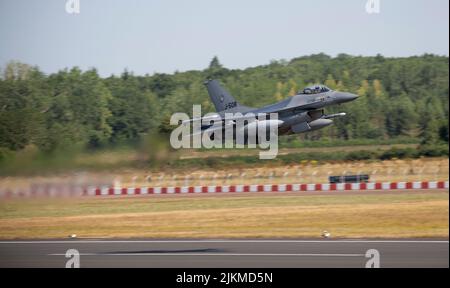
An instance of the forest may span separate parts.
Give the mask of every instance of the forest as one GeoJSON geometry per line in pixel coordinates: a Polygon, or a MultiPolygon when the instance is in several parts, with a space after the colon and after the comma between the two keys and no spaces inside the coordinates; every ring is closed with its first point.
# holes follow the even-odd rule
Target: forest
{"type": "Polygon", "coordinates": [[[307,143],[314,141],[367,141],[371,143],[401,139],[424,145],[447,145],[448,151],[449,127],[449,60],[448,56],[426,55],[403,58],[390,58],[379,55],[372,57],[354,56],[343,54],[331,57],[323,53],[286,60],[272,60],[270,64],[244,69],[226,69],[215,56],[204,70],[138,76],[126,70],[122,74],[101,78],[96,69],[83,71],[76,67],[46,75],[37,67],[13,61],[2,67],[2,76],[0,80],[0,160],[7,155],[31,147],[46,153],[77,147],[84,149],[100,149],[117,145],[132,145],[151,135],[165,135],[173,129],[168,123],[173,112],[192,113],[192,104],[201,104],[203,113],[215,111],[203,83],[204,79],[213,78],[218,79],[240,103],[250,106],[259,107],[290,97],[309,84],[322,83],[335,90],[352,92],[361,96],[358,100],[348,104],[327,109],[327,113],[346,112],[347,116],[336,120],[334,125],[319,131],[279,138],[284,143],[299,141],[307,143]]]}

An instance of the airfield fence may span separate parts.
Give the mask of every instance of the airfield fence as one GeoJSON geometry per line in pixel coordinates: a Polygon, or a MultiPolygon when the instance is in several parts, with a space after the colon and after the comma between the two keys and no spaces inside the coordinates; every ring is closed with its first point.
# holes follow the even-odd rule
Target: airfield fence
{"type": "Polygon", "coordinates": [[[323,183],[328,182],[329,177],[335,175],[345,176],[352,175],[360,175],[364,174],[370,176],[370,182],[401,181],[436,181],[448,178],[449,172],[449,163],[448,159],[436,159],[434,160],[415,160],[407,161],[401,160],[370,163],[342,163],[334,164],[330,163],[321,165],[314,164],[296,165],[285,167],[268,167],[245,169],[228,169],[224,171],[197,171],[185,173],[146,173],[148,174],[137,173],[134,175],[122,175],[116,176],[114,182],[119,185],[132,187],[137,185],[168,186],[213,185],[227,185],[247,183],[256,184],[265,184],[270,183],[274,184],[285,183],[323,183]]]}
{"type": "Polygon", "coordinates": [[[335,175],[342,175],[367,174],[370,178],[369,183],[424,182],[435,182],[449,179],[449,159],[417,159],[415,160],[401,160],[363,163],[359,162],[318,164],[314,162],[305,163],[286,167],[262,167],[250,169],[229,169],[222,171],[206,171],[152,173],[138,170],[124,171],[111,175],[107,173],[80,173],[62,176],[46,177],[31,177],[27,178],[11,177],[0,179],[0,193],[7,194],[42,194],[49,195],[58,194],[61,190],[67,195],[76,195],[81,193],[85,187],[106,187],[116,189],[140,187],[206,187],[233,186],[246,184],[251,185],[286,185],[302,183],[328,183],[328,177],[335,175]]]}

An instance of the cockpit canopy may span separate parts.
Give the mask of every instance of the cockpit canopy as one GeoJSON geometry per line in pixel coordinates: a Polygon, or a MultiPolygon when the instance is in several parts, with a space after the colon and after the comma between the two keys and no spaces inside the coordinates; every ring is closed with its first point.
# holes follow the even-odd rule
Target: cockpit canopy
{"type": "Polygon", "coordinates": [[[321,85],[317,84],[319,85],[314,85],[306,87],[306,88],[302,90],[304,91],[300,91],[300,94],[315,94],[324,93],[330,91],[331,89],[324,85],[321,85]]]}

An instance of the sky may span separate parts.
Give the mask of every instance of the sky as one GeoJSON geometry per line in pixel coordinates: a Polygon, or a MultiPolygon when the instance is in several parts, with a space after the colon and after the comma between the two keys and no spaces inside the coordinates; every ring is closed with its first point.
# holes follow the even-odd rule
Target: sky
{"type": "Polygon", "coordinates": [[[379,13],[366,13],[366,0],[225,0],[221,1],[203,0],[0,0],[0,67],[4,67],[9,61],[14,60],[37,66],[46,73],[52,73],[62,69],[77,66],[84,70],[95,67],[102,76],[117,75],[127,69],[137,75],[205,69],[213,57],[217,56],[225,67],[232,69],[268,64],[272,60],[288,59],[322,52],[332,56],[342,53],[354,55],[372,55],[381,54],[388,57],[402,57],[431,53],[449,56],[449,0],[369,0],[379,2],[379,13]],[[80,13],[67,13],[66,1],[80,1],[80,13]]]}

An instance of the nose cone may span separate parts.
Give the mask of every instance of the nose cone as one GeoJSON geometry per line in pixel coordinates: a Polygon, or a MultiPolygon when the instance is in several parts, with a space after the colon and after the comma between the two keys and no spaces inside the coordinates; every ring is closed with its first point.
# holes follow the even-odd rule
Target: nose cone
{"type": "Polygon", "coordinates": [[[338,97],[338,101],[339,103],[343,103],[353,101],[359,97],[358,95],[350,93],[340,93],[340,95],[338,97]]]}

